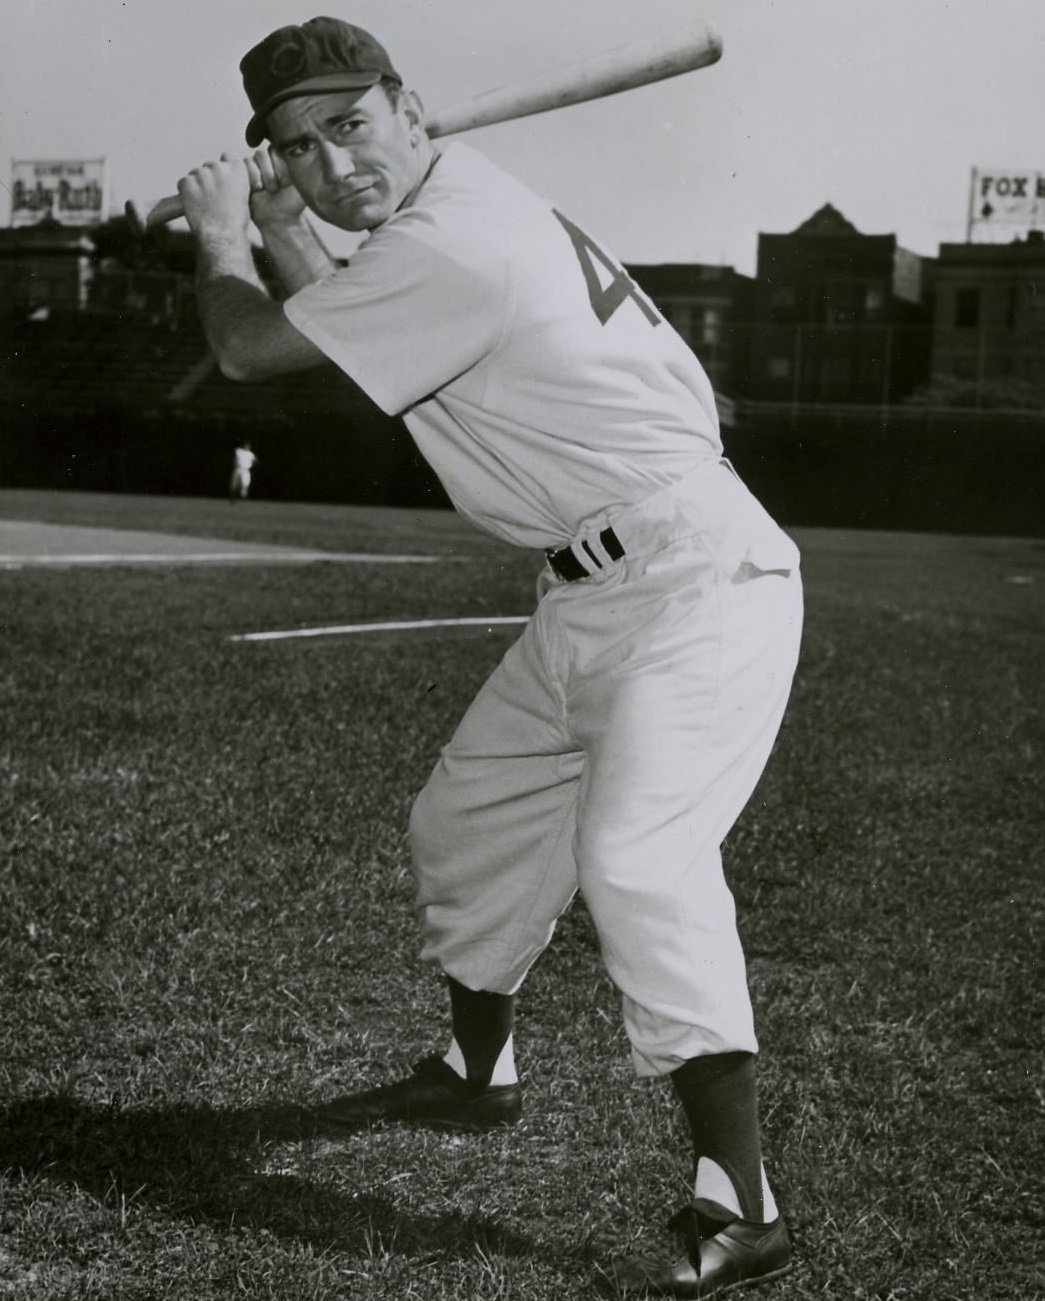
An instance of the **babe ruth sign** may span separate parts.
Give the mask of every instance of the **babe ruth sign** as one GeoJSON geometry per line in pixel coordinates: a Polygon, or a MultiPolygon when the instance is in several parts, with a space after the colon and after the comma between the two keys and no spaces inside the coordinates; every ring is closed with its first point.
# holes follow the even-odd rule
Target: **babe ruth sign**
{"type": "Polygon", "coordinates": [[[52,220],[64,226],[80,226],[97,225],[104,219],[106,198],[106,167],[104,159],[84,160],[14,160],[12,164],[11,226],[35,225],[45,220],[52,220]]]}

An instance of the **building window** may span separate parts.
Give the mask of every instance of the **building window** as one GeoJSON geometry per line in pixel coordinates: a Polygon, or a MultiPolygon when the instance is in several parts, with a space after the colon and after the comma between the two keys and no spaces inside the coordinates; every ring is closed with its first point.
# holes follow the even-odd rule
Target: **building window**
{"type": "Polygon", "coordinates": [[[849,326],[855,323],[861,296],[857,287],[850,282],[837,282],[823,285],[824,323],[828,325],[849,326]]]}
{"type": "Polygon", "coordinates": [[[773,290],[770,302],[770,311],[771,319],[778,321],[792,319],[794,315],[796,306],[796,296],[793,286],[778,286],[773,290]]]}
{"type": "Polygon", "coordinates": [[[954,323],[957,328],[975,328],[979,325],[980,307],[980,292],[978,288],[957,288],[955,300],[955,314],[954,323]]]}
{"type": "Polygon", "coordinates": [[[870,319],[876,319],[882,317],[885,299],[882,289],[877,287],[867,287],[865,294],[864,304],[866,317],[870,319]]]}
{"type": "Polygon", "coordinates": [[[791,373],[791,364],[790,357],[773,357],[768,360],[768,373],[770,378],[780,380],[789,378],[791,373]]]}
{"type": "Polygon", "coordinates": [[[657,304],[669,323],[688,344],[692,347],[693,311],[691,305],[686,302],[668,299],[657,304]]]}
{"type": "Polygon", "coordinates": [[[821,371],[822,379],[825,385],[835,392],[847,391],[851,382],[852,362],[850,357],[825,357],[822,364],[821,371]]]}
{"type": "Polygon", "coordinates": [[[701,325],[701,342],[706,345],[713,346],[719,342],[722,320],[722,314],[720,308],[710,307],[704,310],[701,325]]]}

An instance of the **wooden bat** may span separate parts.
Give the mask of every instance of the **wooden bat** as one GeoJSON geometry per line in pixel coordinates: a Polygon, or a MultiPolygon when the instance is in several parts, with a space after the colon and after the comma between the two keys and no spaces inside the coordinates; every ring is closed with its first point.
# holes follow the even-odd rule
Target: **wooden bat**
{"type": "MultiPolygon", "coordinates": [[[[429,136],[437,138],[608,96],[712,65],[722,56],[722,40],[708,23],[700,23],[667,35],[640,40],[593,57],[578,65],[553,71],[517,85],[494,89],[428,116],[425,126],[429,136]]],[[[174,194],[146,207],[130,199],[125,206],[126,217],[137,234],[185,215],[180,197],[174,194]]]]}

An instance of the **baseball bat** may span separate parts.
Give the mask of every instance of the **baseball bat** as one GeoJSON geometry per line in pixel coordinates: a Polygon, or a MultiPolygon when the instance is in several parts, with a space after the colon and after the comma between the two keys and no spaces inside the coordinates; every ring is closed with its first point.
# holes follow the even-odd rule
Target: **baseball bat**
{"type": "MultiPolygon", "coordinates": [[[[722,55],[722,39],[710,24],[703,22],[667,35],[640,40],[603,53],[572,67],[552,71],[517,85],[497,88],[427,116],[425,125],[429,137],[439,138],[612,95],[715,64],[722,55]]],[[[137,234],[185,215],[180,197],[174,194],[147,207],[129,199],[124,212],[137,234]]]]}

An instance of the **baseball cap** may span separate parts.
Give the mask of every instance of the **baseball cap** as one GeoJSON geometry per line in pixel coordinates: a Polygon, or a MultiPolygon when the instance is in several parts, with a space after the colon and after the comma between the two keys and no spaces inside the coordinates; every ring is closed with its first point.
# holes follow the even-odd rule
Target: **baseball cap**
{"type": "Polygon", "coordinates": [[[385,77],[401,84],[402,79],[395,70],[385,49],[364,29],[331,17],[316,17],[300,25],[285,26],[273,32],[245,55],[240,64],[244,87],[254,113],[246,129],[246,141],[253,149],[265,139],[264,119],[273,108],[290,98],[311,93],[343,91],[370,87],[385,77]]]}

